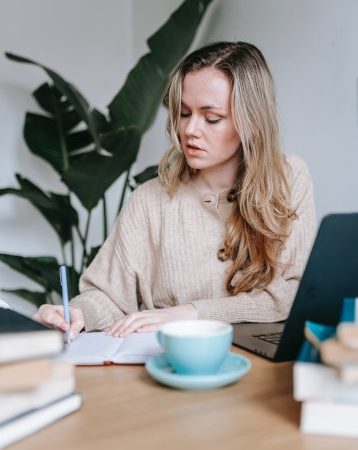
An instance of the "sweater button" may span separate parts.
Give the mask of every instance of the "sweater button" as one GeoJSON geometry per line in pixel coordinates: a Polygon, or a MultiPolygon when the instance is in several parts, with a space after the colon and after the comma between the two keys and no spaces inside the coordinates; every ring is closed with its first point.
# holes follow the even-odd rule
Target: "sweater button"
{"type": "Polygon", "coordinates": [[[226,261],[227,257],[226,252],[225,254],[225,249],[223,248],[221,249],[219,249],[217,253],[217,259],[221,262],[222,262],[226,261]]]}
{"type": "Polygon", "coordinates": [[[228,193],[226,198],[229,203],[232,203],[236,201],[237,197],[237,193],[235,189],[231,189],[228,193]]]}

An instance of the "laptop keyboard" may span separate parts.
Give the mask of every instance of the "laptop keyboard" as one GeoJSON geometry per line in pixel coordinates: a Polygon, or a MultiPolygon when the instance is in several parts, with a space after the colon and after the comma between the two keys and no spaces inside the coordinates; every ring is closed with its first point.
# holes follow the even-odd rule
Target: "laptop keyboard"
{"type": "Polygon", "coordinates": [[[252,335],[255,337],[264,341],[268,342],[272,344],[278,345],[281,339],[283,332],[277,332],[273,333],[259,334],[252,335]]]}

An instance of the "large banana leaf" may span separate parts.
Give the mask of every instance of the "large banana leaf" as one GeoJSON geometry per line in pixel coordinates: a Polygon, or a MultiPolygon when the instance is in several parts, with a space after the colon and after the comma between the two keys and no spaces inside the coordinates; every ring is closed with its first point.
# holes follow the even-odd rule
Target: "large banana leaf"
{"type": "Polygon", "coordinates": [[[73,162],[68,170],[63,175],[63,180],[66,184],[79,198],[85,208],[89,211],[94,208],[110,185],[125,171],[132,165],[136,158],[140,140],[139,131],[134,127],[126,129],[119,129],[113,132],[108,133],[101,135],[102,146],[109,152],[106,154],[99,154],[93,151],[80,156],[73,162]]]}
{"type": "Polygon", "coordinates": [[[96,256],[98,252],[101,247],[102,246],[94,246],[96,247],[92,247],[89,253],[86,263],[86,264],[88,267],[96,256]]]}
{"type": "Polygon", "coordinates": [[[0,261],[8,265],[8,266],[26,276],[40,285],[44,287],[47,292],[55,291],[60,294],[61,292],[58,271],[59,264],[55,257],[25,257],[18,255],[0,254],[0,261]]]}
{"type": "Polygon", "coordinates": [[[133,177],[134,183],[130,182],[129,186],[131,190],[133,190],[138,186],[155,177],[158,176],[158,165],[153,165],[155,166],[150,166],[146,168],[146,169],[134,176],[133,177]]]}
{"type": "Polygon", "coordinates": [[[60,126],[62,126],[64,130],[69,131],[78,125],[82,120],[81,116],[73,107],[69,100],[57,89],[55,85],[45,82],[31,94],[34,98],[40,107],[52,117],[60,116],[61,122],[60,126]]]}
{"type": "Polygon", "coordinates": [[[182,58],[186,51],[189,47],[194,37],[198,27],[206,11],[212,0],[189,0],[182,3],[180,7],[171,15],[167,22],[163,24],[161,28],[152,35],[147,41],[153,57],[164,74],[170,72],[180,58],[182,58]]]}
{"type": "Polygon", "coordinates": [[[32,152],[48,161],[61,175],[64,182],[77,196],[85,208],[89,211],[95,207],[111,184],[119,178],[123,172],[127,171],[136,159],[140,142],[139,130],[135,127],[121,128],[109,132],[109,126],[105,116],[96,109],[90,110],[88,104],[74,88],[57,74],[41,65],[19,56],[7,54],[10,59],[20,62],[30,62],[44,68],[57,83],[54,87],[45,83],[33,93],[39,105],[49,114],[45,116],[32,113],[27,113],[24,130],[25,139],[32,152]],[[85,117],[88,128],[84,130],[73,130],[85,117]],[[91,122],[94,133],[89,129],[91,122]],[[73,92],[78,93],[77,98],[73,92]],[[102,152],[103,147],[107,152],[102,152]]]}
{"type": "Polygon", "coordinates": [[[10,293],[29,301],[37,306],[39,306],[42,304],[46,303],[48,300],[48,293],[45,291],[33,291],[26,289],[1,289],[2,292],[5,292],[10,293]]]}
{"type": "Polygon", "coordinates": [[[78,216],[76,211],[72,206],[70,202],[69,196],[50,192],[44,192],[29,180],[17,174],[16,177],[20,185],[20,189],[12,188],[4,188],[0,189],[0,195],[12,194],[25,199],[29,200],[32,204],[43,216],[53,228],[57,234],[60,240],[63,244],[71,240],[71,226],[78,226],[78,216]]]}
{"type": "MultiPolygon", "coordinates": [[[[97,110],[92,110],[87,101],[77,89],[54,71],[43,65],[27,58],[9,53],[5,55],[12,60],[18,62],[33,64],[44,69],[53,81],[53,86],[46,83],[40,86],[33,94],[38,104],[46,111],[47,115],[28,113],[25,120],[24,133],[25,140],[32,152],[46,160],[63,177],[63,181],[69,180],[70,185],[68,185],[79,198],[86,208],[90,204],[92,209],[104,194],[106,190],[111,183],[106,185],[99,195],[92,192],[92,186],[96,184],[97,190],[101,183],[96,183],[91,180],[87,180],[87,186],[82,186],[72,178],[78,173],[80,177],[89,170],[87,166],[96,167],[104,161],[107,168],[107,161],[100,156],[101,148],[99,132],[108,132],[109,128],[105,116],[97,110]],[[88,128],[79,130],[75,128],[83,121],[88,128]],[[78,159],[82,159],[80,163],[76,163],[78,159]],[[91,200],[96,197],[96,203],[91,200]],[[75,189],[79,185],[79,192],[75,189]]],[[[136,140],[137,145],[136,154],[140,142],[136,140]]],[[[132,163],[134,158],[128,158],[132,163]]]]}
{"type": "Polygon", "coordinates": [[[69,159],[67,148],[65,146],[66,143],[64,137],[62,140],[59,134],[59,130],[55,121],[49,117],[32,113],[27,113],[25,118],[24,133],[25,140],[30,150],[35,154],[41,157],[49,163],[55,170],[61,174],[65,168],[66,164],[65,161],[69,159]]]}
{"type": "MultiPolygon", "coordinates": [[[[27,144],[31,151],[45,160],[61,175],[77,157],[77,153],[87,151],[89,146],[96,147],[92,136],[88,129],[83,129],[79,130],[75,128],[82,122],[81,116],[66,97],[54,86],[44,82],[33,94],[39,106],[43,108],[47,114],[45,115],[30,113],[26,114],[24,130],[24,137],[27,144]]],[[[92,117],[97,134],[101,132],[108,131],[108,124],[105,116],[96,110],[88,112],[92,117]]]]}
{"type": "Polygon", "coordinates": [[[69,295],[71,299],[72,298],[79,294],[79,282],[80,274],[71,266],[67,266],[68,282],[69,295]]]}
{"type": "MultiPolygon", "coordinates": [[[[45,303],[51,298],[49,294],[54,291],[61,296],[61,291],[59,275],[59,264],[55,258],[51,257],[25,257],[17,255],[0,254],[0,261],[34,281],[43,287],[45,291],[33,291],[26,289],[2,289],[4,292],[13,293],[37,305],[45,303]]],[[[79,275],[73,267],[68,266],[68,285],[70,299],[78,294],[78,289],[79,275]]]]}
{"type": "Polygon", "coordinates": [[[25,57],[6,52],[5,55],[10,59],[16,62],[32,64],[43,69],[52,80],[57,90],[63,94],[74,108],[81,118],[86,124],[97,149],[100,149],[99,137],[97,131],[94,119],[89,105],[87,101],[76,87],[69,82],[65,80],[57,73],[44,65],[25,57]]]}
{"type": "Polygon", "coordinates": [[[112,183],[128,170],[135,160],[139,149],[140,137],[153,121],[171,70],[179,57],[185,53],[208,6],[212,0],[186,0],[172,15],[166,23],[148,41],[151,52],[144,56],[129,74],[125,84],[109,106],[110,113],[113,123],[108,124],[104,115],[92,109],[80,91],[54,71],[44,65],[22,56],[6,53],[7,58],[17,62],[33,64],[43,69],[53,81],[53,86],[46,83],[41,86],[33,94],[37,102],[46,112],[47,116],[31,113],[27,113],[24,131],[25,139],[32,152],[45,159],[62,175],[62,179],[77,196],[88,211],[94,208],[112,183]],[[79,130],[75,127],[83,121],[88,129],[79,130]],[[113,155],[100,153],[103,147],[113,155]],[[99,135],[105,131],[105,136],[99,135]]]}
{"type": "Polygon", "coordinates": [[[112,127],[135,125],[143,132],[151,125],[160,102],[171,71],[180,57],[186,52],[194,36],[198,26],[208,6],[212,0],[186,0],[170,17],[166,23],[153,35],[147,40],[151,52],[143,56],[129,74],[124,85],[108,106],[112,122],[112,127]]]}

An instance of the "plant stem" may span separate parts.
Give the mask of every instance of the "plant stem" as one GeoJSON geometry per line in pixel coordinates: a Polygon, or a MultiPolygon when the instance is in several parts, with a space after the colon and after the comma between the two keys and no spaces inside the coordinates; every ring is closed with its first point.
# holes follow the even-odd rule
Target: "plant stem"
{"type": "Polygon", "coordinates": [[[118,215],[123,205],[124,200],[130,174],[131,167],[129,167],[128,172],[127,170],[126,176],[123,187],[122,192],[122,193],[118,209],[117,214],[118,215]]]}
{"type": "Polygon", "coordinates": [[[71,248],[71,256],[72,266],[74,270],[75,268],[75,257],[74,244],[73,227],[71,227],[71,240],[70,244],[71,248]]]}
{"type": "Polygon", "coordinates": [[[90,222],[91,216],[91,212],[89,212],[88,215],[85,232],[83,243],[83,251],[81,264],[81,268],[80,273],[82,273],[84,268],[85,262],[85,261],[87,254],[86,247],[89,229],[90,222]]]}
{"type": "Polygon", "coordinates": [[[53,91],[53,89],[50,89],[51,94],[51,98],[54,109],[54,113],[56,120],[56,125],[57,125],[60,142],[61,149],[62,153],[63,171],[66,171],[69,167],[69,160],[66,142],[65,140],[64,133],[61,116],[53,91]]]}
{"type": "Polygon", "coordinates": [[[107,216],[107,211],[105,193],[103,196],[103,242],[106,240],[108,231],[107,216]]]}
{"type": "Polygon", "coordinates": [[[49,301],[50,304],[54,305],[54,301],[52,296],[52,292],[51,291],[47,291],[47,297],[49,301]]]}
{"type": "Polygon", "coordinates": [[[79,238],[82,244],[83,246],[84,244],[84,238],[81,233],[79,228],[78,225],[75,225],[75,229],[77,232],[79,238]]]}

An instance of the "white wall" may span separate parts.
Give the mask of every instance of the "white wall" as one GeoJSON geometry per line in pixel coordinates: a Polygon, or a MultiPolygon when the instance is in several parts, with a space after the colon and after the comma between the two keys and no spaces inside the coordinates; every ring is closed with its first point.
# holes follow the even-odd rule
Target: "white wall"
{"type": "MultiPolygon", "coordinates": [[[[358,210],[358,129],[357,81],[358,67],[358,2],[353,0],[215,0],[209,10],[195,42],[195,46],[214,40],[244,40],[254,43],[263,51],[272,70],[276,83],[284,151],[299,154],[306,160],[311,170],[315,186],[318,218],[329,212],[358,210]]],[[[181,0],[61,0],[3,0],[0,4],[0,46],[2,51],[9,50],[43,61],[76,83],[94,104],[103,109],[121,85],[128,71],[141,54],[147,51],[145,41],[181,2],[181,0]]],[[[10,62],[0,56],[0,150],[1,154],[0,175],[0,187],[13,184],[15,170],[32,177],[43,187],[54,189],[60,186],[49,168],[26,150],[21,134],[24,111],[35,107],[28,94],[41,83],[45,76],[38,69],[10,62]]],[[[0,198],[0,252],[31,254],[53,254],[57,246],[56,238],[42,218],[26,202],[10,197],[0,198]]],[[[165,115],[161,110],[153,127],[144,138],[137,164],[137,171],[157,162],[167,145],[164,131],[165,115]]],[[[21,285],[27,284],[19,276],[0,264],[0,286],[21,285]]],[[[111,202],[117,207],[117,199],[113,193],[111,202]]],[[[98,226],[99,237],[102,229],[98,226]]]]}

